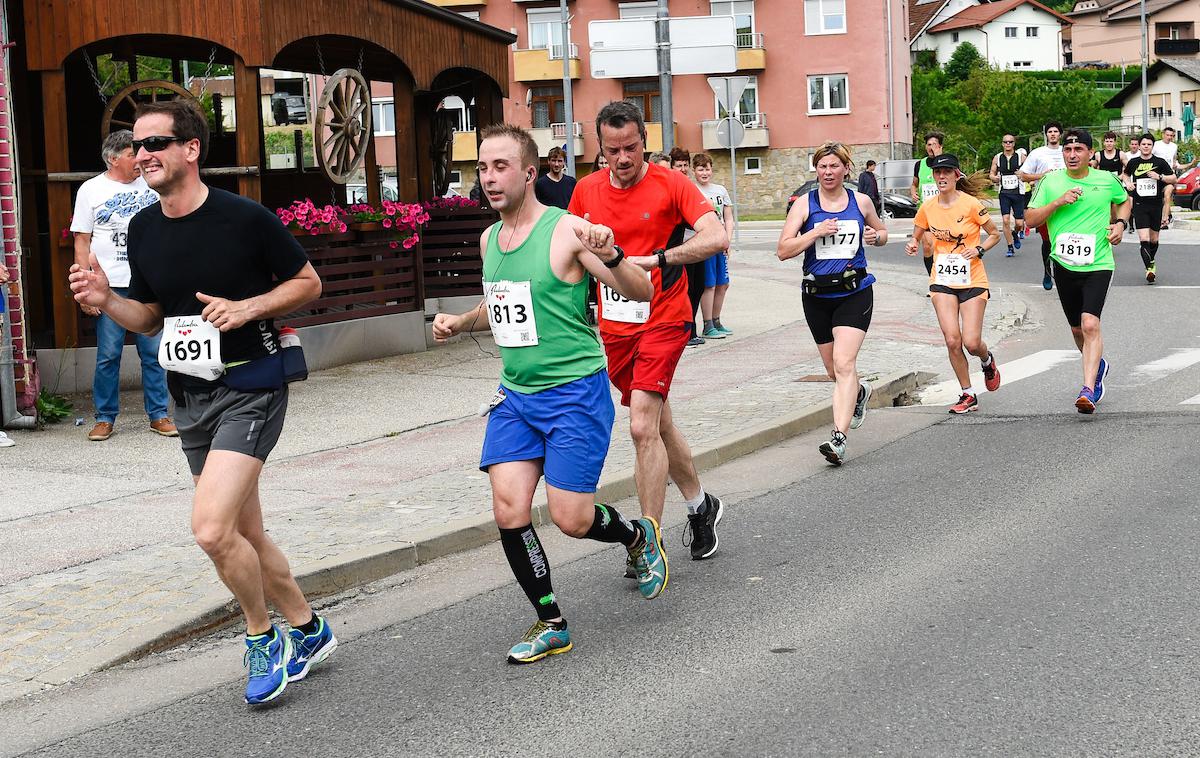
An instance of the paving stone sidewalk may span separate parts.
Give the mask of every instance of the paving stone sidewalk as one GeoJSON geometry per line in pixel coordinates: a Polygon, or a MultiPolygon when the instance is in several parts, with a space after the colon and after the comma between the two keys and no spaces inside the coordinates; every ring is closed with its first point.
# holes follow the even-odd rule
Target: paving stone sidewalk
{"type": "MultiPolygon", "coordinates": [[[[9,625],[0,643],[0,700],[58,681],[47,673],[92,647],[126,640],[135,648],[141,632],[179,609],[225,592],[206,557],[192,542],[189,525],[190,482],[177,442],[150,436],[137,414],[141,397],[126,393],[115,437],[103,444],[84,442],[85,429],[64,425],[46,432],[17,434],[17,447],[0,451],[0,480],[6,504],[0,505],[0,612],[9,625]]],[[[263,475],[262,494],[266,524],[297,570],[365,547],[409,541],[415,534],[459,518],[490,512],[489,482],[476,466],[485,422],[474,411],[493,391],[500,366],[490,340],[483,335],[427,352],[332,369],[294,387],[285,435],[263,475]]],[[[759,255],[736,261],[725,321],[735,336],[686,351],[671,394],[676,421],[697,448],[732,433],[829,399],[830,385],[810,378],[824,373],[799,307],[797,266],[782,266],[759,255]]],[[[924,277],[898,266],[877,285],[874,321],[859,364],[865,378],[900,371],[946,372],[945,350],[928,300],[920,294],[924,277]]],[[[993,342],[1024,326],[1025,304],[1006,292],[989,304],[987,338],[993,342]]],[[[633,457],[625,409],[619,410],[605,472],[631,470],[633,457]]],[[[668,507],[679,507],[678,493],[671,492],[668,507]]],[[[720,482],[705,482],[719,494],[720,482]]]]}

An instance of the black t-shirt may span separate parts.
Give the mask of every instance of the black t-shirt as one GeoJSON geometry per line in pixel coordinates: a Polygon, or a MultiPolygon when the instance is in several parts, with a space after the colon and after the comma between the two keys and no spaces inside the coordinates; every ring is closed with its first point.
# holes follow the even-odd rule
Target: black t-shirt
{"type": "Polygon", "coordinates": [[[562,179],[556,182],[546,174],[538,178],[535,184],[535,195],[538,200],[545,205],[557,207],[566,210],[569,204],[576,184],[575,178],[565,174],[562,179]]]}
{"type": "MultiPolygon", "coordinates": [[[[272,212],[255,201],[210,186],[208,198],[197,210],[182,218],[167,218],[158,202],[136,214],[129,224],[128,255],[131,272],[129,298],[145,303],[158,303],[165,316],[199,315],[205,307],[194,297],[197,292],[233,300],[242,300],[269,292],[281,281],[294,277],[309,261],[301,245],[272,212]]],[[[226,363],[251,360],[276,353],[279,338],[272,318],[251,322],[221,335],[221,358],[226,363]]]]}
{"type": "Polygon", "coordinates": [[[1142,195],[1138,193],[1137,184],[1140,179],[1146,180],[1145,174],[1152,171],[1157,173],[1161,176],[1170,175],[1172,170],[1169,164],[1162,158],[1153,155],[1149,158],[1142,158],[1140,154],[1130,159],[1125,165],[1124,174],[1130,177],[1134,183],[1134,190],[1131,194],[1136,205],[1152,204],[1161,204],[1166,183],[1160,180],[1156,182],[1156,192],[1152,195],[1142,195]]]}

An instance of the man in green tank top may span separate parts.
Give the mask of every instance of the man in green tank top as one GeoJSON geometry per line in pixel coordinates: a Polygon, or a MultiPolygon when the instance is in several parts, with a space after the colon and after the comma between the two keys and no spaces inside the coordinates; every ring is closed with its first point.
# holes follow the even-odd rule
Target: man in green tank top
{"type": "MultiPolygon", "coordinates": [[[[545,477],[549,511],[555,524],[569,536],[625,545],[641,574],[652,575],[652,567],[666,574],[659,526],[649,517],[631,523],[613,508],[593,502],[609,444],[614,416],[604,353],[597,334],[587,321],[588,273],[630,301],[650,301],[653,292],[647,272],[624,259],[611,230],[539,203],[534,192],[538,160],[537,146],[527,131],[505,124],[483,129],[477,171],[485,194],[502,219],[482,234],[484,300],[463,315],[437,314],[432,332],[439,342],[488,322],[502,359],[501,385],[481,413],[488,416],[480,468],[488,472],[493,492],[493,509],[503,548],[516,578],[537,612],[538,619],[507,655],[511,663],[529,663],[572,649],[570,634],[551,585],[550,564],[531,521],[532,498],[540,478],[545,477]]],[[[643,584],[643,596],[655,597],[665,580],[655,590],[653,581],[643,584]]]]}
{"type": "MultiPolygon", "coordinates": [[[[931,132],[925,135],[925,146],[927,157],[917,160],[914,166],[914,176],[910,190],[911,199],[919,205],[929,199],[937,196],[938,190],[930,164],[933,159],[943,153],[945,136],[940,132],[931,132]]],[[[933,258],[932,245],[932,237],[927,235],[924,239],[921,250],[924,264],[928,274],[932,269],[933,258]]]]}

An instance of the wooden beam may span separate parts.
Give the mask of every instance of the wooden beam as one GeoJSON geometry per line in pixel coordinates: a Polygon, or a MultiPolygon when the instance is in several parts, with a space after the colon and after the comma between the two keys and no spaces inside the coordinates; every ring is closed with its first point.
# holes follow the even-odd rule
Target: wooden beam
{"type": "Polygon", "coordinates": [[[431,150],[433,139],[432,123],[436,105],[439,101],[428,95],[414,97],[414,130],[416,154],[417,200],[423,201],[432,199],[434,194],[433,179],[433,158],[431,150]]]}
{"type": "Polygon", "coordinates": [[[414,116],[414,86],[412,80],[406,75],[397,76],[393,84],[393,97],[397,176],[397,184],[399,199],[406,202],[416,202],[419,198],[419,190],[418,169],[416,159],[416,136],[414,116]]]}
{"type": "MultiPolygon", "coordinates": [[[[263,144],[263,131],[259,90],[259,70],[245,65],[241,56],[234,56],[235,119],[236,129],[236,154],[238,163],[242,166],[260,166],[264,165],[263,144]]],[[[261,180],[259,175],[239,175],[238,182],[239,195],[261,202],[261,180]]]]}
{"type": "MultiPolygon", "coordinates": [[[[375,143],[376,139],[373,134],[366,142],[366,151],[364,163],[364,168],[366,181],[367,203],[377,207],[381,206],[382,195],[381,178],[377,159],[375,143]]],[[[345,199],[349,203],[349,196],[345,199]]],[[[374,124],[372,124],[372,132],[374,129],[374,124]]]]}
{"type": "MultiPolygon", "coordinates": [[[[61,349],[79,347],[79,310],[70,292],[68,280],[69,269],[75,260],[71,240],[60,241],[60,231],[69,225],[73,210],[70,185],[62,183],[48,185],[49,244],[48,249],[51,281],[50,286],[54,331],[54,346],[61,349]]],[[[48,172],[65,171],[69,168],[68,120],[65,74],[63,70],[41,72],[43,103],[43,134],[45,142],[46,168],[48,172]]]]}

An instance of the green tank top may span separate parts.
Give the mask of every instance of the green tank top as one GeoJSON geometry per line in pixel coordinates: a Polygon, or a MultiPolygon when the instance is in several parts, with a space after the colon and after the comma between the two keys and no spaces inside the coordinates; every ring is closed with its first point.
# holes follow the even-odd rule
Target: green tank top
{"type": "Polygon", "coordinates": [[[937,186],[930,167],[928,157],[920,160],[919,164],[918,183],[918,191],[920,198],[919,202],[923,202],[933,196],[937,194],[937,186]]]}
{"type": "Polygon", "coordinates": [[[564,283],[552,271],[550,261],[551,240],[558,221],[567,211],[551,207],[538,219],[526,240],[510,251],[501,251],[497,239],[502,224],[494,224],[488,231],[483,277],[488,319],[502,358],[501,384],[511,390],[528,394],[556,387],[594,374],[606,368],[606,360],[597,332],[587,322],[588,277],[575,284],[564,283]]]}

